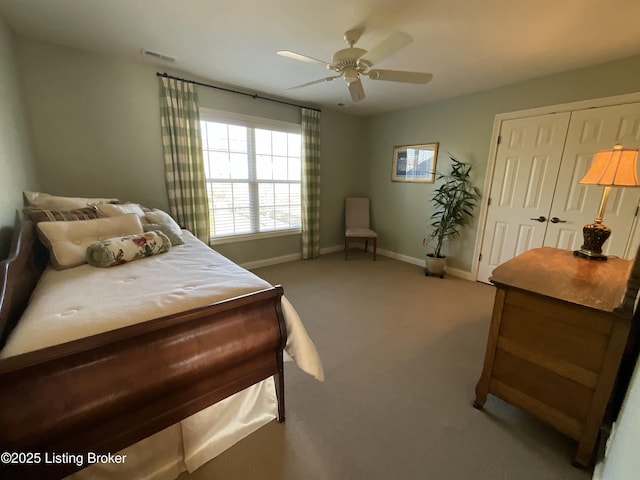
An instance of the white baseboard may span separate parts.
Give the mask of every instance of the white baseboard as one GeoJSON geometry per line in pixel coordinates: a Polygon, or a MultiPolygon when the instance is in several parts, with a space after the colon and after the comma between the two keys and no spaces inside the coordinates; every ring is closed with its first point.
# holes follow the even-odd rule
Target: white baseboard
{"type": "Polygon", "coordinates": [[[471,272],[466,271],[450,267],[447,267],[446,270],[447,274],[466,280],[471,281],[476,281],[476,279],[471,272]]]}
{"type": "Polygon", "coordinates": [[[240,266],[246,269],[250,270],[256,268],[264,267],[273,265],[283,263],[294,261],[301,259],[301,254],[290,254],[287,255],[260,260],[256,261],[248,262],[240,264],[240,266]]]}
{"type": "MultiPolygon", "coordinates": [[[[250,270],[256,268],[264,267],[298,260],[302,259],[302,253],[292,254],[260,260],[239,264],[244,268],[250,270]]],[[[341,245],[337,245],[329,247],[321,248],[320,255],[323,255],[340,251],[342,251],[344,247],[341,245]]]]}
{"type": "MultiPolygon", "coordinates": [[[[425,266],[425,259],[412,257],[382,249],[378,249],[378,253],[384,256],[408,263],[416,265],[423,267],[425,266]]],[[[471,272],[469,272],[447,266],[446,270],[447,274],[460,278],[471,281],[475,281],[471,272]]]]}
{"type": "MultiPolygon", "coordinates": [[[[264,267],[298,260],[302,259],[302,253],[292,254],[260,260],[239,264],[244,268],[250,270],[256,268],[264,267]]],[[[340,251],[342,251],[344,247],[341,245],[334,245],[336,246],[326,247],[320,249],[320,255],[323,255],[340,251]]]]}
{"type": "Polygon", "coordinates": [[[424,267],[425,265],[425,260],[401,254],[383,249],[377,249],[378,253],[384,256],[398,260],[403,262],[412,264],[424,267]]]}
{"type": "MultiPolygon", "coordinates": [[[[243,268],[250,269],[263,267],[299,260],[302,258],[301,254],[291,254],[287,255],[240,264],[243,268]]],[[[416,258],[383,249],[378,249],[377,253],[384,256],[415,265],[425,267],[425,262],[424,258],[416,258]]],[[[476,281],[471,272],[465,271],[447,266],[446,274],[471,281],[476,281]]],[[[341,251],[344,249],[344,245],[333,245],[335,246],[325,247],[320,249],[320,255],[324,255],[341,251]]]]}
{"type": "Polygon", "coordinates": [[[322,248],[320,250],[320,255],[323,255],[340,251],[344,251],[344,245],[334,245],[334,246],[322,248]]]}

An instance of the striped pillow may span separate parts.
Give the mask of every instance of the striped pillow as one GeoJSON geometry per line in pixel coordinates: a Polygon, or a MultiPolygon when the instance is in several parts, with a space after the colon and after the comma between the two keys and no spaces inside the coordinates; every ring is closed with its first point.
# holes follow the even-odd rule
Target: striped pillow
{"type": "Polygon", "coordinates": [[[36,223],[43,221],[64,221],[87,220],[98,218],[98,214],[95,208],[91,207],[82,208],[70,210],[52,210],[33,207],[26,207],[22,210],[25,216],[36,223]]]}

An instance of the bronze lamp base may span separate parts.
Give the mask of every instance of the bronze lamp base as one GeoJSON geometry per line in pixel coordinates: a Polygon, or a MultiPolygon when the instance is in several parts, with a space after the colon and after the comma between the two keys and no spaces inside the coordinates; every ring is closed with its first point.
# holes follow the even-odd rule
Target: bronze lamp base
{"type": "Polygon", "coordinates": [[[574,251],[574,255],[593,260],[607,260],[607,256],[602,253],[602,246],[611,234],[611,229],[605,225],[597,221],[594,223],[585,225],[583,228],[583,233],[584,243],[579,250],[574,251]]]}

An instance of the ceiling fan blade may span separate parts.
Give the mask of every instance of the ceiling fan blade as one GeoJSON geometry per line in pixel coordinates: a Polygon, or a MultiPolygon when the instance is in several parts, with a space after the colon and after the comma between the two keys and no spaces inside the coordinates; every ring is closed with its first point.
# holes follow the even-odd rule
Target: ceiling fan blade
{"type": "Polygon", "coordinates": [[[358,79],[348,84],[349,91],[351,96],[352,100],[357,102],[365,98],[365,94],[360,78],[356,78],[358,79]]]}
{"type": "Polygon", "coordinates": [[[281,50],[276,52],[278,55],[305,62],[310,63],[316,63],[320,64],[324,66],[328,65],[328,62],[327,62],[294,52],[286,50],[281,50]]]}
{"type": "Polygon", "coordinates": [[[366,53],[361,60],[367,61],[369,65],[375,65],[402,48],[410,44],[413,40],[411,36],[403,32],[395,32],[379,44],[366,53]]]}
{"type": "Polygon", "coordinates": [[[378,80],[399,82],[419,84],[427,84],[433,77],[432,73],[427,73],[403,71],[377,69],[373,69],[366,73],[371,80],[378,80]]]}
{"type": "Polygon", "coordinates": [[[327,81],[331,81],[335,79],[340,77],[342,75],[338,75],[336,76],[332,76],[323,78],[306,83],[292,87],[287,88],[286,90],[290,90],[304,87],[320,83],[327,81]]]}

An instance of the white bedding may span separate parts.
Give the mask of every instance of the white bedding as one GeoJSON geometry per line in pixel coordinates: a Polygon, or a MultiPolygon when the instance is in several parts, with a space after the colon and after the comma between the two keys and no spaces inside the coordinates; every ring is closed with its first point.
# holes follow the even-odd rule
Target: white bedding
{"type": "MultiPolygon", "coordinates": [[[[196,239],[190,232],[184,231],[185,244],[173,247],[166,253],[106,269],[85,265],[61,271],[47,267],[33,293],[28,307],[0,354],[3,358],[206,305],[221,300],[270,287],[269,283],[235,264],[196,239]]],[[[125,467],[119,465],[113,474],[104,465],[94,465],[75,474],[74,478],[121,478],[125,468],[132,468],[136,478],[171,479],[184,470],[192,471],[242,438],[276,417],[277,408],[273,380],[269,378],[125,450],[128,455],[125,467]],[[162,452],[150,457],[149,452],[162,452]]],[[[282,304],[288,333],[285,353],[291,356],[300,368],[320,381],[324,379],[321,361],[294,308],[284,297],[282,304]]]]}

